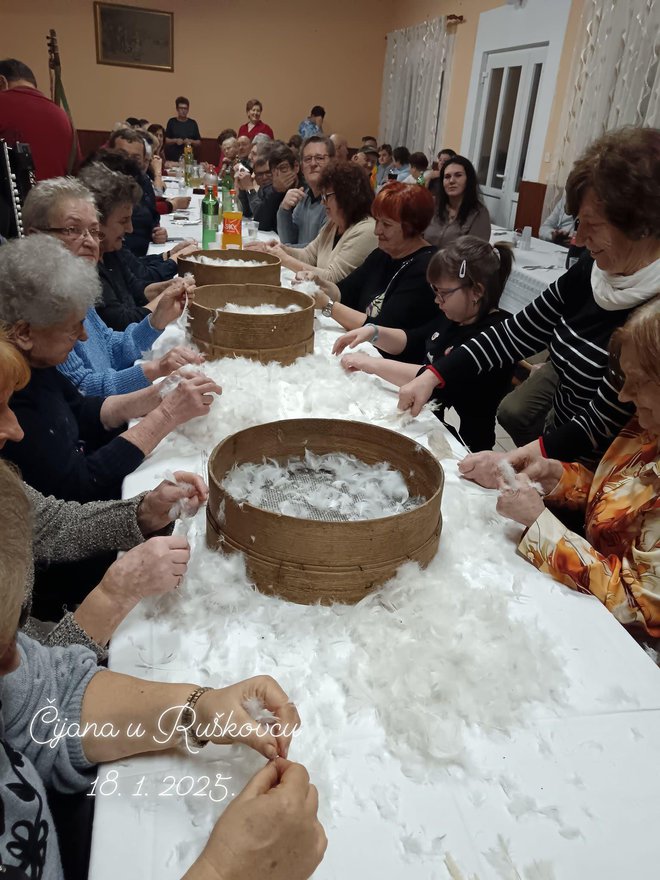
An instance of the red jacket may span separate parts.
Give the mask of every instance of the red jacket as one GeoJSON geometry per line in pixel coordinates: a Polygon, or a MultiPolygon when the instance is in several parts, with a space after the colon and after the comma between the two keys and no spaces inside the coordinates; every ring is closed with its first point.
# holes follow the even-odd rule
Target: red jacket
{"type": "MultiPolygon", "coordinates": [[[[65,175],[67,171],[73,136],[71,124],[65,112],[37,89],[28,87],[16,87],[0,92],[0,137],[5,138],[11,146],[18,141],[29,144],[38,181],[65,175]]],[[[76,139],[76,158],[74,169],[81,161],[80,149],[76,139]]]]}

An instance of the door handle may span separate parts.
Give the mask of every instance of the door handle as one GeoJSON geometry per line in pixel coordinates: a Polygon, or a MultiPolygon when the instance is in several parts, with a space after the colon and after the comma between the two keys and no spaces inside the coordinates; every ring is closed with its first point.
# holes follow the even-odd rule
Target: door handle
{"type": "Polygon", "coordinates": [[[495,176],[496,177],[500,179],[504,179],[505,178],[505,174],[500,174],[496,173],[495,176]]]}

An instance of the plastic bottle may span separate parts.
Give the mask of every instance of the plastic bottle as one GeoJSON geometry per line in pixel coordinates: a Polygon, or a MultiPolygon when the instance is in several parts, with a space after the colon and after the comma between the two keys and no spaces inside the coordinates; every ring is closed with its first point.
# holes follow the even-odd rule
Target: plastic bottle
{"type": "Polygon", "coordinates": [[[229,195],[230,203],[229,210],[223,210],[223,220],[222,243],[223,249],[242,249],[242,211],[238,208],[238,204],[235,190],[231,189],[229,195]]]}
{"type": "Polygon", "coordinates": [[[219,204],[217,196],[217,186],[212,187],[206,185],[206,193],[201,205],[202,227],[202,249],[210,249],[215,247],[219,225],[219,204]]]}

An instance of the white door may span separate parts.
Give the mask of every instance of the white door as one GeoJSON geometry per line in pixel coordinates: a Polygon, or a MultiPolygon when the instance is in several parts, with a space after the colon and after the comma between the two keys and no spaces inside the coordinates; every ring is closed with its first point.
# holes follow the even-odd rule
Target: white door
{"type": "Polygon", "coordinates": [[[476,121],[471,138],[471,155],[483,196],[494,224],[511,228],[516,209],[519,184],[523,176],[534,118],[534,114],[547,49],[546,45],[507,51],[484,53],[477,105],[476,121]]]}

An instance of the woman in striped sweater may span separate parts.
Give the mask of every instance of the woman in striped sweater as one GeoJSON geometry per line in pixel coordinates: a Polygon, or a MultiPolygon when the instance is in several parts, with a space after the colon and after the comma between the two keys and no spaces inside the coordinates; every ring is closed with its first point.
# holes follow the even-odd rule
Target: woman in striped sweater
{"type": "MultiPolygon", "coordinates": [[[[400,390],[399,407],[417,415],[437,386],[459,387],[462,381],[549,348],[551,361],[560,378],[542,437],[506,456],[516,470],[523,470],[541,456],[568,461],[579,459],[596,462],[635,410],[633,404],[622,404],[606,374],[609,338],[637,306],[651,299],[660,289],[660,130],[629,128],[606,134],[591,145],[576,163],[566,185],[568,211],[578,218],[577,243],[590,251],[531,304],[501,324],[489,328],[450,353],[433,361],[425,372],[400,390]]],[[[460,464],[463,475],[491,488],[498,486],[500,454],[481,453],[469,456],[460,464]]]]}

